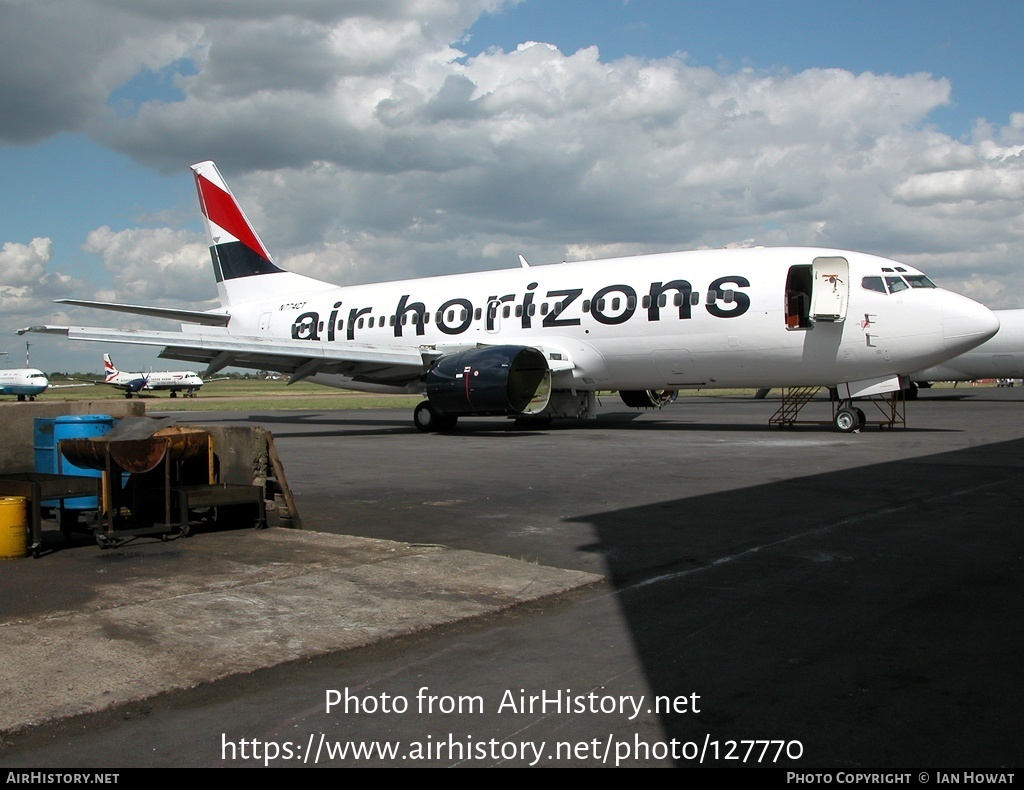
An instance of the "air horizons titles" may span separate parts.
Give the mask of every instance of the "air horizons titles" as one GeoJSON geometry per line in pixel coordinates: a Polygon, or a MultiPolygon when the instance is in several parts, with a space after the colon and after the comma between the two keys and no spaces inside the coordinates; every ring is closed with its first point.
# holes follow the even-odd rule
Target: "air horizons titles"
{"type": "MultiPolygon", "coordinates": [[[[355,340],[357,329],[390,326],[396,339],[402,337],[408,325],[418,335],[424,335],[426,324],[432,320],[439,331],[447,335],[458,335],[468,330],[475,321],[485,320],[485,330],[494,332],[502,319],[513,319],[525,330],[540,326],[547,329],[582,325],[584,315],[589,315],[597,323],[607,325],[623,324],[633,318],[639,309],[650,323],[662,320],[662,310],[668,308],[680,320],[691,319],[694,307],[701,305],[701,292],[695,291],[688,281],[679,280],[651,282],[647,293],[641,297],[633,286],[622,284],[604,286],[585,299],[583,288],[567,288],[537,292],[538,282],[529,283],[521,299],[515,294],[493,295],[486,298],[486,310],[464,297],[449,298],[431,313],[422,301],[410,301],[412,295],[402,294],[393,313],[375,314],[373,307],[349,307],[345,318],[342,300],[335,302],[324,320],[322,312],[314,310],[303,312],[296,317],[291,328],[291,339],[317,341],[355,340]]],[[[750,287],[748,278],[731,275],[715,279],[708,287],[703,307],[715,318],[733,318],[743,315],[750,308],[750,296],[737,289],[750,287]]],[[[279,311],[301,310],[307,306],[305,302],[281,303],[279,311]]]]}
{"type": "MultiPolygon", "coordinates": [[[[700,713],[700,695],[695,693],[677,696],[657,695],[648,700],[645,695],[611,695],[593,691],[586,693],[574,693],[570,688],[529,694],[524,689],[504,691],[496,709],[497,713],[523,714],[618,714],[633,720],[644,712],[657,714],[674,713],[700,713]]],[[[364,695],[352,694],[347,687],[343,690],[331,689],[326,690],[325,712],[348,714],[454,714],[481,714],[485,712],[485,702],[481,695],[438,695],[431,693],[429,687],[421,687],[413,700],[405,696],[384,693],[364,695]]]]}

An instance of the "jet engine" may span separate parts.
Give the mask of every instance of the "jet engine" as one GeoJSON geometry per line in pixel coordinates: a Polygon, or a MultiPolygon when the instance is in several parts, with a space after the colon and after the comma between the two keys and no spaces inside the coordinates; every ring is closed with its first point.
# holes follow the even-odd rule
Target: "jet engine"
{"type": "Polygon", "coordinates": [[[551,373],[544,355],[537,349],[519,346],[490,346],[471,349],[440,358],[435,365],[425,376],[426,393],[430,407],[439,415],[532,415],[541,412],[547,405],[551,395],[551,373]]]}

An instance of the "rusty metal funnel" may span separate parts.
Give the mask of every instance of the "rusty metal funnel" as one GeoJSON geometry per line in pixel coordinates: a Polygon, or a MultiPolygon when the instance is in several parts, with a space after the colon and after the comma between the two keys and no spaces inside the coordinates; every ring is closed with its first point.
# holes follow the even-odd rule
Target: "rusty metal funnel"
{"type": "Polygon", "coordinates": [[[111,435],[89,438],[65,439],[60,442],[60,452],[72,463],[83,468],[105,470],[107,455],[123,471],[135,474],[145,473],[154,469],[169,456],[173,462],[199,457],[208,453],[210,437],[206,430],[184,426],[170,426],[159,429],[148,438],[134,439],[110,439],[111,435]]]}

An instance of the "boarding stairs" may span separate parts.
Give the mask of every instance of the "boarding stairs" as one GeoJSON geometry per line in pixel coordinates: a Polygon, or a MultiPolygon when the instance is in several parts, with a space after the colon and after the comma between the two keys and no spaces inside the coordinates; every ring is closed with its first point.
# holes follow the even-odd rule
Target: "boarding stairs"
{"type": "Polygon", "coordinates": [[[781,388],[781,404],[776,412],[769,420],[769,424],[789,427],[796,423],[798,414],[807,402],[817,395],[823,387],[817,386],[808,387],[781,388]]]}

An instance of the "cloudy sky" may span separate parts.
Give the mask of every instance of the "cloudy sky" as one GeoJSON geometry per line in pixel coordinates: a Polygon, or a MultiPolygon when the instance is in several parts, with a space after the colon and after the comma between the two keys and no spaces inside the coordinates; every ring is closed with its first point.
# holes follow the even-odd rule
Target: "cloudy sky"
{"type": "MultiPolygon", "coordinates": [[[[189,164],[214,158],[280,265],[341,284],[514,266],[521,252],[534,264],[636,252],[752,244],[833,246],[882,254],[919,266],[941,284],[996,307],[1024,307],[1024,59],[1020,48],[1024,2],[977,2],[589,0],[181,0],[0,0],[0,337],[12,365],[23,363],[25,346],[13,330],[36,322],[129,326],[130,317],[54,306],[52,298],[79,297],[173,306],[214,307],[215,290],[189,164]]],[[[102,370],[102,346],[30,335],[32,364],[45,370],[102,370]]],[[[114,347],[121,367],[175,367],[146,350],[114,347]]]]}

